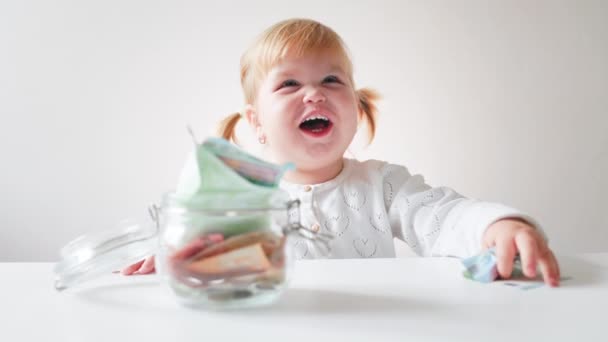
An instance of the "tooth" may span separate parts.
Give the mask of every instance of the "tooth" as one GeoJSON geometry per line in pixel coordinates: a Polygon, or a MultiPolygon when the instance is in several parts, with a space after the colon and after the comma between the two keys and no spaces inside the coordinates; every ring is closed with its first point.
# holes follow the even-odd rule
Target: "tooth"
{"type": "Polygon", "coordinates": [[[318,119],[326,121],[328,121],[330,120],[326,117],[322,115],[314,115],[312,116],[307,118],[302,122],[305,122],[318,119]]]}

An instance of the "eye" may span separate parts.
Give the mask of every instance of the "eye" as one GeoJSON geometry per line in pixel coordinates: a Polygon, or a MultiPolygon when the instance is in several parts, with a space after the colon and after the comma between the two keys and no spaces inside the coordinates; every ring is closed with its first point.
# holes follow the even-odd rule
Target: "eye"
{"type": "Polygon", "coordinates": [[[329,75],[323,79],[323,83],[341,83],[340,79],[337,77],[333,75],[329,75]]]}
{"type": "Polygon", "coordinates": [[[278,89],[284,88],[287,87],[291,87],[299,85],[300,84],[296,81],[292,79],[288,79],[288,80],[283,81],[280,85],[278,89]]]}

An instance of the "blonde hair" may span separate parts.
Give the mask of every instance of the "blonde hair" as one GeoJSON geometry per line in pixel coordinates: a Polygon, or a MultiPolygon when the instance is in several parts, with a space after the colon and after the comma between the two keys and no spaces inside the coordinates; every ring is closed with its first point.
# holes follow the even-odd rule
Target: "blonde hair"
{"type": "MultiPolygon", "coordinates": [[[[269,70],[288,56],[299,57],[312,53],[327,52],[335,55],[341,60],[344,71],[348,76],[350,82],[354,87],[353,68],[346,46],[340,36],[330,28],[318,22],[307,19],[289,19],[275,24],[264,31],[242,56],[240,61],[241,67],[240,74],[242,87],[246,103],[251,104],[255,103],[257,90],[261,82],[267,74],[269,70]]],[[[369,143],[373,140],[375,133],[377,109],[376,103],[379,98],[379,94],[371,89],[364,88],[356,91],[359,113],[359,119],[367,121],[369,137],[369,143]]],[[[241,113],[234,113],[220,122],[219,133],[222,138],[236,142],[235,127],[241,117],[241,113]]]]}

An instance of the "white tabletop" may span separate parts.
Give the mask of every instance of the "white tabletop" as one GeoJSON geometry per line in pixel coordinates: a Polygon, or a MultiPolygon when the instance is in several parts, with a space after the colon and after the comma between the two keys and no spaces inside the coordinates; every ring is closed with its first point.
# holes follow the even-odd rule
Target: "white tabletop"
{"type": "Polygon", "coordinates": [[[501,283],[481,284],[462,278],[459,260],[444,258],[417,258],[358,260],[323,260],[298,262],[289,289],[277,304],[268,308],[243,311],[210,312],[186,308],[177,304],[165,288],[160,286],[156,275],[127,277],[112,273],[94,286],[84,289],[59,293],[53,289],[52,263],[0,263],[2,282],[0,289],[0,339],[7,341],[221,341],[229,340],[284,341],[327,341],[333,338],[342,341],[514,341],[553,340],[608,341],[608,253],[559,257],[563,274],[574,277],[557,289],[543,287],[527,291],[501,283]]]}

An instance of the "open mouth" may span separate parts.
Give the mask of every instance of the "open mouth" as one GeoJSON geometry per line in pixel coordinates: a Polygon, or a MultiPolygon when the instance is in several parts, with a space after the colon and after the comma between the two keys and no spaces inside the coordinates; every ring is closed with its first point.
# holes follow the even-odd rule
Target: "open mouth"
{"type": "Polygon", "coordinates": [[[302,131],[310,135],[317,137],[326,135],[331,129],[333,125],[331,121],[326,117],[322,115],[314,115],[305,119],[299,126],[302,131]]]}

